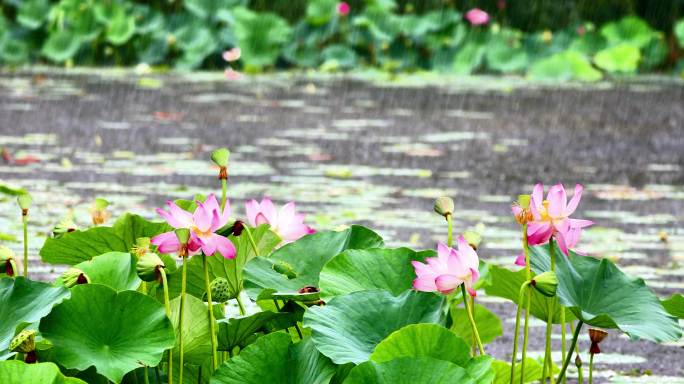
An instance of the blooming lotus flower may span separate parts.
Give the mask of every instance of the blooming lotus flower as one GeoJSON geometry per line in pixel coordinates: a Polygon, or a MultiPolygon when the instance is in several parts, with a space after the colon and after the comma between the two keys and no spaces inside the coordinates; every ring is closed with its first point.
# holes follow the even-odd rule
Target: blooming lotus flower
{"type": "Polygon", "coordinates": [[[527,233],[529,245],[536,245],[543,244],[549,241],[552,236],[556,239],[562,252],[567,255],[569,248],[573,248],[578,243],[582,229],[593,224],[591,220],[573,219],[569,217],[576,209],[580,201],[583,189],[581,185],[577,184],[572,198],[568,203],[565,189],[561,183],[551,187],[547,195],[547,199],[543,200],[543,185],[539,182],[533,189],[529,208],[532,215],[532,220],[528,222],[527,233]]]}
{"type": "Polygon", "coordinates": [[[449,247],[442,243],[439,243],[437,249],[438,257],[426,258],[426,263],[415,261],[411,261],[417,277],[413,282],[413,288],[419,291],[431,292],[438,291],[444,294],[449,294],[459,286],[465,283],[465,286],[471,296],[475,297],[476,293],[472,286],[479,278],[479,261],[477,253],[467,242],[463,236],[459,236],[457,240],[458,251],[449,247]]]}
{"type": "Polygon", "coordinates": [[[348,3],[343,1],[343,2],[338,3],[337,7],[337,11],[340,16],[344,16],[348,15],[350,11],[350,7],[348,3]]]}
{"type": "Polygon", "coordinates": [[[223,52],[222,56],[225,61],[230,62],[236,61],[240,59],[241,55],[241,50],[239,47],[235,47],[231,49],[223,52]]]}
{"type": "MultiPolygon", "coordinates": [[[[215,195],[209,194],[204,203],[196,200],[197,208],[193,213],[183,210],[172,201],[167,201],[168,211],[158,208],[157,213],[165,219],[169,225],[175,228],[186,228],[190,230],[190,239],[188,243],[188,255],[198,254],[200,250],[206,255],[212,255],[218,251],[223,257],[231,259],[235,258],[236,252],[235,247],[229,239],[214,232],[228,223],[230,215],[230,205],[228,200],[222,212],[215,195]]],[[[175,232],[170,231],[151,238],[151,243],[158,246],[159,253],[175,253],[180,249],[181,245],[175,232]]]]}
{"type": "Polygon", "coordinates": [[[465,17],[471,25],[477,26],[480,25],[484,25],[488,23],[490,18],[488,13],[478,8],[475,8],[470,10],[466,13],[465,17]]]}
{"type": "Polygon", "coordinates": [[[296,213],[295,202],[290,202],[286,204],[277,211],[271,199],[264,197],[260,203],[253,199],[246,203],[246,213],[250,225],[254,227],[263,224],[269,224],[272,230],[276,232],[282,239],[286,243],[292,242],[307,234],[311,234],[316,232],[312,228],[304,224],[305,215],[296,213]]]}

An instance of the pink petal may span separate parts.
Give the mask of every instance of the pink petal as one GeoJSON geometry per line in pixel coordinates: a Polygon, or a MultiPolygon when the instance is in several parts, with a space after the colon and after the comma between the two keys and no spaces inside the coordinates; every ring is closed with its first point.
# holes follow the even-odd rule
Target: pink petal
{"type": "Polygon", "coordinates": [[[224,71],[224,76],[227,80],[232,81],[236,81],[242,79],[243,75],[239,72],[231,68],[226,68],[224,71]]]}
{"type": "Polygon", "coordinates": [[[525,267],[526,265],[526,259],[524,253],[522,253],[516,257],[514,264],[520,266],[525,267]]]}
{"type": "Polygon", "coordinates": [[[260,212],[260,213],[257,214],[255,221],[255,226],[261,225],[264,224],[270,224],[268,220],[264,214],[260,212]]]}
{"type": "Polygon", "coordinates": [[[154,237],[150,240],[151,244],[156,245],[160,253],[176,253],[180,248],[180,243],[174,231],[170,231],[161,234],[154,237]]]}
{"type": "Polygon", "coordinates": [[[216,234],[213,234],[212,236],[216,245],[216,249],[224,258],[229,259],[234,259],[236,256],[236,251],[235,247],[231,241],[227,238],[216,234]]]}
{"type": "Polygon", "coordinates": [[[256,218],[260,211],[261,210],[260,205],[255,199],[251,199],[245,203],[245,208],[248,221],[251,227],[257,227],[256,218]]]}
{"type": "Polygon", "coordinates": [[[548,202],[549,200],[548,212],[550,216],[555,217],[563,217],[566,210],[567,196],[564,188],[562,184],[556,184],[550,188],[547,197],[548,202]]]}
{"type": "Polygon", "coordinates": [[[438,276],[435,280],[435,284],[437,288],[441,293],[446,294],[450,293],[461,284],[464,282],[458,276],[446,274],[438,276]]]}
{"type": "Polygon", "coordinates": [[[574,228],[584,228],[590,226],[594,224],[594,222],[590,220],[578,219],[569,219],[569,227],[574,228]]]}
{"type": "Polygon", "coordinates": [[[550,238],[553,233],[553,230],[550,222],[544,221],[534,221],[528,223],[527,236],[528,234],[528,241],[530,245],[536,245],[546,243],[550,238]]]}
{"type": "Polygon", "coordinates": [[[194,223],[198,230],[202,232],[206,232],[210,230],[213,218],[213,211],[207,210],[202,202],[196,201],[198,206],[193,215],[193,219],[194,223]]]}
{"type": "Polygon", "coordinates": [[[561,252],[567,256],[568,254],[568,245],[566,242],[565,236],[562,232],[558,232],[554,237],[555,238],[561,252]]]}
{"type": "Polygon", "coordinates": [[[209,256],[213,255],[216,251],[217,247],[216,238],[218,235],[212,233],[208,236],[203,237],[199,237],[199,240],[202,251],[205,255],[209,256]]]}
{"type": "Polygon", "coordinates": [[[457,238],[458,251],[461,259],[464,263],[467,268],[477,269],[479,265],[479,260],[478,256],[476,252],[468,243],[462,235],[457,238]]]}
{"type": "Polygon", "coordinates": [[[448,259],[449,256],[451,252],[451,248],[450,248],[445,244],[441,242],[438,242],[437,249],[438,258],[445,260],[448,259]]]}
{"type": "Polygon", "coordinates": [[[582,194],[583,190],[583,186],[579,184],[578,183],[575,187],[574,193],[572,198],[569,202],[564,213],[565,213],[565,216],[569,216],[574,213],[581,199],[582,194]]]}
{"type": "Polygon", "coordinates": [[[260,207],[260,211],[264,216],[269,224],[273,226],[277,226],[278,220],[278,213],[271,199],[267,197],[264,197],[261,202],[260,207]]]}
{"type": "Polygon", "coordinates": [[[182,209],[176,205],[173,201],[170,200],[166,202],[169,209],[170,214],[174,221],[178,226],[174,225],[170,221],[169,224],[177,228],[187,228],[192,226],[192,214],[182,209]]]}
{"type": "Polygon", "coordinates": [[[432,279],[428,278],[422,278],[420,277],[413,280],[413,285],[414,289],[419,290],[417,291],[432,292],[437,291],[437,287],[435,283],[435,279],[433,277],[432,279]]]}
{"type": "Polygon", "coordinates": [[[231,49],[224,52],[223,52],[222,56],[225,61],[230,62],[237,61],[241,56],[241,50],[239,47],[235,47],[231,49]]]}

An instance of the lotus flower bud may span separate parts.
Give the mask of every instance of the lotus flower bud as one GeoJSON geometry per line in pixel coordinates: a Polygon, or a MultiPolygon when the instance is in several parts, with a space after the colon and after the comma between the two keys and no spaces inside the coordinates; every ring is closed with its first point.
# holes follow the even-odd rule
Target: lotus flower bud
{"type": "Polygon", "coordinates": [[[23,330],[11,340],[9,350],[14,351],[12,352],[29,353],[35,351],[35,340],[36,330],[23,330]]]}
{"type": "Polygon", "coordinates": [[[92,221],[94,225],[99,225],[104,224],[109,217],[110,217],[110,213],[106,209],[111,204],[107,200],[100,198],[96,198],[91,209],[91,213],[92,221]]]}
{"type": "Polygon", "coordinates": [[[228,301],[231,297],[230,292],[230,285],[228,281],[224,278],[218,277],[211,282],[210,287],[213,301],[222,303],[228,301]]]}
{"type": "Polygon", "coordinates": [[[434,211],[438,214],[445,217],[445,218],[450,215],[453,215],[454,208],[454,204],[453,200],[449,197],[444,197],[444,196],[436,199],[434,203],[434,211]]]}
{"type": "Polygon", "coordinates": [[[22,215],[26,216],[28,215],[28,211],[32,203],[32,199],[31,195],[27,193],[22,193],[24,194],[20,194],[17,198],[17,202],[22,211],[22,215]]]}
{"type": "Polygon", "coordinates": [[[538,291],[547,297],[551,297],[555,296],[558,283],[557,277],[554,271],[546,271],[536,276],[532,279],[530,284],[538,291]]]}
{"type": "Polygon", "coordinates": [[[82,284],[86,284],[90,283],[90,278],[81,270],[77,268],[70,268],[62,274],[61,277],[63,285],[68,288],[72,288],[73,286],[82,284]]]}
{"type": "Polygon", "coordinates": [[[136,267],[137,273],[141,280],[149,282],[157,280],[160,278],[159,268],[165,268],[164,262],[160,259],[158,255],[152,252],[147,252],[142,255],[138,260],[136,267]]]}
{"type": "Polygon", "coordinates": [[[466,240],[469,245],[476,251],[482,241],[482,237],[479,232],[471,231],[464,231],[462,235],[466,240]]]}
{"type": "Polygon", "coordinates": [[[211,155],[212,161],[220,168],[219,175],[219,179],[223,180],[227,179],[227,168],[229,160],[230,152],[227,148],[220,148],[213,151],[211,155]]]}
{"type": "Polygon", "coordinates": [[[599,347],[599,343],[603,341],[607,337],[608,333],[604,330],[593,328],[589,328],[589,336],[591,341],[590,352],[592,354],[598,354],[602,352],[599,347]]]}
{"type": "Polygon", "coordinates": [[[71,217],[68,217],[61,220],[53,229],[53,237],[57,239],[61,237],[65,234],[78,230],[76,225],[71,217]]]}
{"type": "Polygon", "coordinates": [[[582,367],[582,361],[579,354],[576,354],[575,361],[575,366],[579,369],[583,368],[582,367]]]}
{"type": "Polygon", "coordinates": [[[4,273],[8,276],[11,277],[15,275],[17,270],[16,268],[16,264],[14,260],[14,254],[11,249],[4,246],[0,246],[0,273],[4,273]]]}

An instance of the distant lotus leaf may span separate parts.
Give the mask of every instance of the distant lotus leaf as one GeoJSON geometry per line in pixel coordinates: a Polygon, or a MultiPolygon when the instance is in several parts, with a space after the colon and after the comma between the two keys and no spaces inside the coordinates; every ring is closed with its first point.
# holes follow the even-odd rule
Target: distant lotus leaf
{"type": "Polygon", "coordinates": [[[59,367],[53,363],[46,363],[28,364],[21,361],[9,360],[11,361],[0,361],[0,378],[3,378],[3,384],[85,384],[87,383],[77,378],[69,377],[64,376],[60,371],[59,367]]]}

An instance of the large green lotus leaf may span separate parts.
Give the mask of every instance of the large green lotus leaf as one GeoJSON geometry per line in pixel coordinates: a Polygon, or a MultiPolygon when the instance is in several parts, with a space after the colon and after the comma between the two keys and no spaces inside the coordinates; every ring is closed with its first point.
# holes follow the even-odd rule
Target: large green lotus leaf
{"type": "MultiPolygon", "coordinates": [[[[644,339],[656,342],[679,340],[682,335],[682,330],[676,318],[668,313],[658,299],[641,278],[633,278],[626,275],[611,261],[578,255],[571,251],[569,256],[564,256],[556,246],[556,273],[558,280],[557,295],[562,305],[569,308],[579,319],[590,325],[603,328],[618,328],[634,339],[644,339]]],[[[536,273],[550,269],[549,246],[531,247],[531,264],[536,273]]]]}
{"type": "Polygon", "coordinates": [[[292,31],[286,20],[273,13],[265,12],[256,13],[246,8],[241,7],[234,9],[233,14],[235,18],[235,33],[242,51],[242,55],[241,59],[246,65],[256,68],[260,68],[274,64],[281,52],[285,44],[289,42],[292,31]]]}
{"type": "Polygon", "coordinates": [[[632,73],[636,71],[638,67],[641,58],[641,54],[638,48],[627,43],[623,43],[618,45],[603,49],[596,54],[594,58],[595,64],[600,68],[609,72],[632,73]]]}
{"type": "Polygon", "coordinates": [[[651,28],[647,22],[635,16],[629,16],[617,21],[611,22],[606,24],[602,27],[600,32],[607,40],[610,45],[615,45],[623,43],[627,43],[639,48],[644,48],[656,35],[655,31],[651,28]]]}
{"type": "Polygon", "coordinates": [[[534,63],[530,68],[528,72],[529,77],[536,80],[567,81],[574,80],[591,82],[600,80],[602,76],[601,72],[595,69],[588,60],[582,53],[570,50],[567,50],[542,59],[534,63]]]}
{"type": "Polygon", "coordinates": [[[231,8],[244,2],[243,0],[184,0],[183,5],[186,10],[199,18],[206,19],[206,18],[217,17],[222,13],[229,12],[231,8]]]}
{"type": "Polygon", "coordinates": [[[389,361],[399,357],[430,357],[448,361],[464,367],[471,358],[469,345],[460,337],[441,325],[424,323],[422,324],[410,324],[392,333],[378,344],[369,359],[376,362],[389,361]]]}
{"type": "MultiPolygon", "coordinates": [[[[209,277],[211,281],[218,277],[224,278],[228,281],[230,289],[230,297],[234,299],[243,288],[243,271],[245,264],[256,256],[247,235],[244,231],[241,236],[229,236],[237,251],[235,259],[227,259],[217,254],[207,258],[209,277]]],[[[187,274],[186,293],[202,299],[205,293],[204,272],[202,259],[201,255],[195,255],[187,263],[187,274]]],[[[270,230],[268,225],[262,225],[252,230],[252,235],[259,250],[259,255],[268,255],[281,241],[277,234],[270,230]]],[[[169,293],[172,298],[180,295],[182,277],[180,267],[176,272],[168,276],[169,293]]]]}
{"type": "Polygon", "coordinates": [[[674,33],[679,43],[679,46],[684,48],[684,19],[680,19],[676,24],[674,28],[674,33]]]}
{"type": "Polygon", "coordinates": [[[506,73],[522,71],[527,68],[529,61],[528,53],[519,44],[515,45],[503,38],[492,40],[488,43],[485,58],[486,56],[487,67],[496,71],[506,73]]]}
{"type": "Polygon", "coordinates": [[[680,319],[684,319],[684,296],[678,292],[677,294],[673,294],[670,298],[661,301],[661,303],[666,310],[672,315],[680,319]]]}
{"type": "Polygon", "coordinates": [[[365,362],[352,369],[343,384],[468,384],[480,384],[474,378],[469,375],[466,369],[448,361],[427,357],[403,357],[380,363],[372,361],[365,362]]]}
{"type": "Polygon", "coordinates": [[[28,280],[22,277],[0,279],[0,353],[8,348],[18,326],[23,324],[36,322],[51,312],[53,306],[69,296],[70,291],[62,287],[55,287],[44,283],[28,280]]]}
{"type": "Polygon", "coordinates": [[[283,332],[277,332],[259,338],[252,344],[247,347],[237,356],[224,363],[215,373],[211,380],[211,384],[256,384],[267,383],[298,384],[302,383],[313,384],[327,384],[335,372],[335,365],[327,358],[317,351],[311,339],[307,338],[296,344],[292,344],[291,337],[283,332]]]}
{"type": "Polygon", "coordinates": [[[84,370],[91,366],[95,367],[98,373],[117,383],[121,382],[123,375],[144,365],[155,366],[161,361],[163,351],[174,346],[174,337],[172,323],[166,316],[163,306],[152,298],[135,291],[118,292],[106,286],[97,284],[77,285],[71,289],[71,298],[54,307],[51,313],[41,320],[39,329],[43,336],[53,344],[55,359],[66,368],[84,370]]]}
{"type": "Polygon", "coordinates": [[[50,34],[44,43],[41,50],[42,55],[51,61],[59,63],[63,62],[74,57],[80,48],[82,41],[80,36],[67,29],[56,31],[50,34]]]}
{"type": "MultiPolygon", "coordinates": [[[[210,329],[208,319],[208,309],[206,304],[194,296],[186,295],[186,300],[184,310],[183,338],[184,342],[184,362],[190,364],[201,365],[212,353],[211,348],[210,329]]],[[[180,339],[180,328],[179,324],[180,316],[180,296],[170,301],[172,314],[171,319],[175,330],[176,340],[174,351],[174,359],[178,359],[179,350],[178,347],[180,339]]]]}
{"type": "Polygon", "coordinates": [[[135,19],[133,16],[122,13],[117,13],[108,24],[106,31],[106,40],[114,45],[120,45],[124,44],[132,37],[135,32],[135,19]]]}
{"type": "Polygon", "coordinates": [[[36,29],[40,27],[49,15],[50,9],[50,5],[48,0],[23,0],[19,6],[16,18],[18,23],[30,29],[36,29]]]}
{"type": "Polygon", "coordinates": [[[415,273],[411,261],[415,260],[422,261],[427,257],[434,256],[434,251],[417,252],[407,248],[388,249],[376,248],[377,249],[347,250],[336,256],[326,263],[320,274],[320,281],[321,297],[325,299],[358,291],[378,289],[385,289],[396,295],[412,287],[412,282],[415,277],[415,273]]]}
{"type": "Polygon", "coordinates": [[[68,233],[59,238],[47,238],[40,252],[41,257],[44,262],[55,264],[66,264],[73,265],[105,253],[114,251],[123,252],[129,252],[135,243],[136,239],[142,237],[152,237],[172,229],[164,222],[150,222],[137,215],[125,214],[116,221],[112,227],[100,226],[83,231],[76,231],[68,233]]]}
{"type": "MultiPolygon", "coordinates": [[[[25,41],[8,38],[0,38],[0,60],[9,64],[22,64],[29,60],[29,44],[25,41]]],[[[0,35],[1,37],[2,32],[0,29],[0,35]]]]}
{"type": "MultiPolygon", "coordinates": [[[[485,291],[487,295],[495,296],[505,298],[512,301],[516,304],[518,304],[520,288],[526,280],[526,273],[524,268],[515,272],[495,265],[490,265],[489,270],[491,278],[490,280],[491,284],[485,286],[485,291]]],[[[530,313],[539,319],[546,321],[547,319],[549,306],[553,298],[548,298],[535,290],[531,290],[530,313]]],[[[553,322],[556,324],[560,323],[560,306],[556,304],[553,322]]],[[[576,319],[570,311],[566,311],[566,322],[576,319]]]]}
{"type": "MultiPolygon", "coordinates": [[[[510,384],[510,371],[511,373],[510,363],[498,360],[496,360],[491,364],[496,376],[493,384],[510,384]]],[[[535,360],[531,358],[525,358],[525,370],[524,383],[534,382],[540,379],[542,375],[542,366],[535,360]]],[[[519,361],[516,365],[515,370],[514,383],[520,383],[520,375],[522,366],[519,361]]]]}
{"type": "MultiPolygon", "coordinates": [[[[247,264],[244,269],[246,290],[252,299],[259,297],[262,290],[268,289],[272,292],[293,293],[306,286],[318,287],[319,283],[319,275],[324,265],[333,257],[348,249],[366,249],[380,247],[384,245],[382,238],[374,232],[364,227],[354,225],[344,230],[321,232],[306,236],[294,242],[280,248],[269,257],[257,257],[247,264]]],[[[263,294],[260,298],[267,299],[263,294]]]]}
{"type": "Polygon", "coordinates": [[[255,333],[266,329],[267,324],[281,320],[291,319],[290,313],[283,313],[268,311],[262,311],[252,315],[218,320],[218,350],[230,351],[237,346],[242,347],[247,340],[252,337],[255,333]]]}
{"type": "Polygon", "coordinates": [[[83,271],[90,279],[90,283],[106,285],[118,291],[125,290],[134,290],[140,285],[141,281],[137,275],[136,268],[136,260],[134,256],[129,253],[117,252],[110,252],[97,256],[90,260],[78,264],[73,266],[83,271]]]}
{"type": "Polygon", "coordinates": [[[335,17],[337,4],[338,4],[337,0],[312,0],[308,2],[306,13],[306,21],[310,24],[317,26],[323,25],[327,23],[335,17]]]}
{"type": "MultiPolygon", "coordinates": [[[[489,343],[498,337],[503,335],[502,323],[498,316],[481,304],[475,304],[473,309],[475,322],[477,326],[481,341],[485,344],[489,343]]],[[[452,304],[450,312],[452,320],[451,331],[470,343],[473,339],[472,330],[466,311],[463,307],[458,307],[456,303],[452,304]]]]}
{"type": "Polygon", "coordinates": [[[338,365],[352,362],[357,364],[368,360],[376,345],[395,331],[409,324],[424,323],[438,323],[442,321],[442,307],[444,299],[436,294],[412,291],[407,291],[399,296],[394,296],[389,292],[380,290],[355,292],[350,294],[333,298],[325,306],[309,308],[303,317],[303,325],[312,329],[312,335],[316,348],[338,365]]]}
{"type": "Polygon", "coordinates": [[[0,376],[3,384],[87,384],[83,381],[76,378],[64,376],[60,371],[57,365],[53,363],[49,363],[27,364],[21,361],[4,361],[0,362],[0,376]]]}

